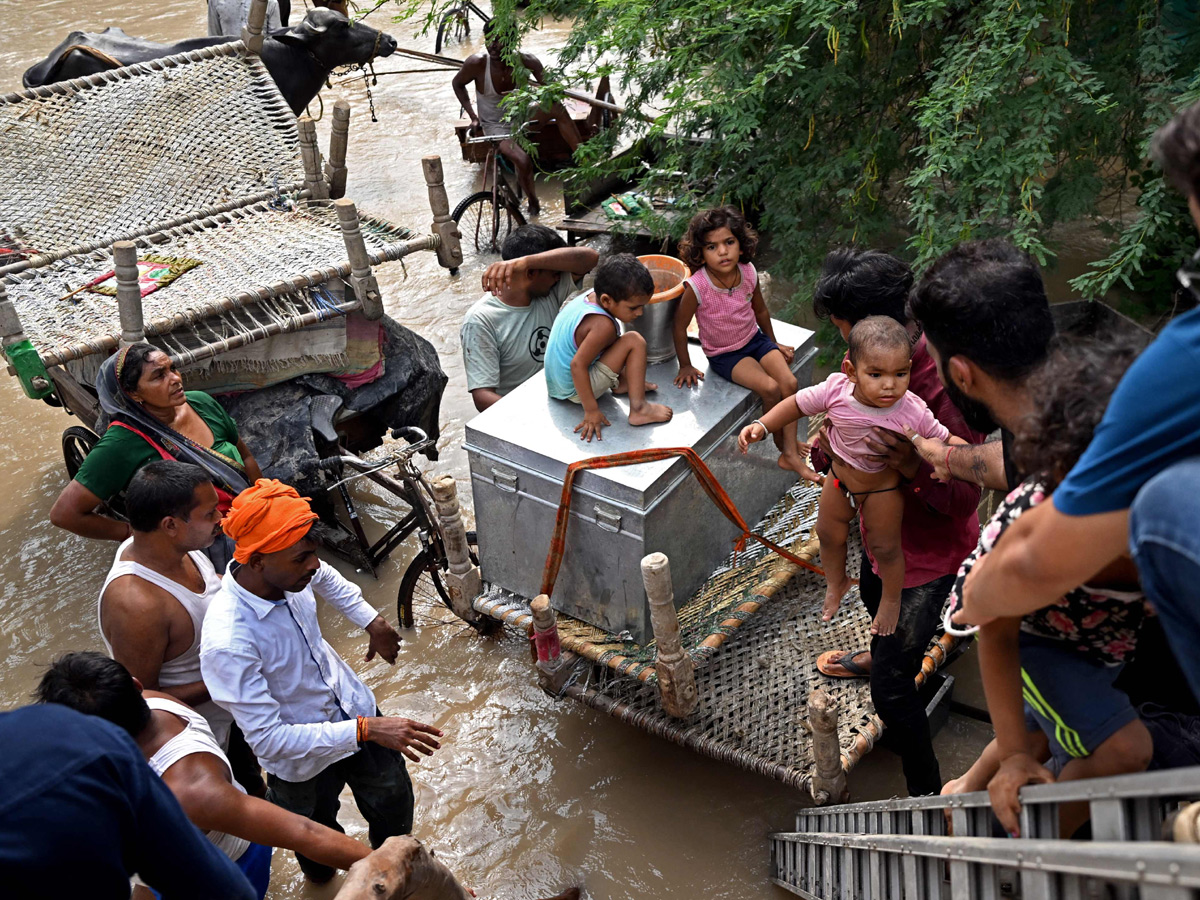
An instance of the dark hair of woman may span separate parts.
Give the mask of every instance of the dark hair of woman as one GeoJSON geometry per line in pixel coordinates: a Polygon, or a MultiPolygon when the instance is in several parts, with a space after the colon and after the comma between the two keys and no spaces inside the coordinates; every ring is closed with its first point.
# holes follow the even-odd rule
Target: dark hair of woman
{"type": "Polygon", "coordinates": [[[118,383],[125,392],[130,394],[137,390],[144,365],[148,357],[153,353],[162,351],[158,348],[148,343],[139,342],[131,345],[125,352],[125,356],[118,373],[118,383]]]}
{"type": "Polygon", "coordinates": [[[759,239],[757,232],[739,211],[727,206],[702,211],[692,218],[678,248],[680,257],[692,271],[697,272],[704,267],[703,250],[708,234],[723,227],[728,228],[740,244],[740,263],[752,262],[757,250],[759,239]]]}

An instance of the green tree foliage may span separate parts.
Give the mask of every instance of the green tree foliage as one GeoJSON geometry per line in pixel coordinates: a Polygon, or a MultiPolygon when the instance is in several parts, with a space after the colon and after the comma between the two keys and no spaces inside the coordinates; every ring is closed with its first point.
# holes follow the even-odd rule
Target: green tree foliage
{"type": "MultiPolygon", "coordinates": [[[[698,207],[726,201],[754,210],[783,257],[785,274],[804,279],[830,246],[848,243],[892,247],[922,266],[959,240],[1004,234],[1044,263],[1054,256],[1055,225],[1091,221],[1112,237],[1112,252],[1072,284],[1092,298],[1117,285],[1154,289],[1194,240],[1185,205],[1147,160],[1148,138],[1178,107],[1200,97],[1196,2],[1022,0],[533,0],[520,19],[500,0],[497,15],[518,30],[534,27],[542,16],[571,17],[575,25],[560,58],[561,78],[574,83],[611,71],[628,108],[657,110],[652,122],[625,115],[619,122],[626,135],[651,136],[663,147],[654,168],[632,171],[645,188],[698,207]]],[[[588,145],[582,174],[595,175],[606,167],[612,137],[588,145]]]]}

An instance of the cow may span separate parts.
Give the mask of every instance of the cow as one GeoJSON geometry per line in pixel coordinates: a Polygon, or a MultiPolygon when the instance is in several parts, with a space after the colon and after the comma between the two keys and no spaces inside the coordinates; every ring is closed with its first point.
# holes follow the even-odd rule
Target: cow
{"type": "MultiPolygon", "coordinates": [[[[317,94],[333,68],[344,65],[365,63],[376,57],[390,56],[398,47],[395,39],[360,22],[352,23],[341,13],[319,7],[309,10],[300,25],[273,31],[265,37],[261,53],[263,62],[292,111],[298,116],[317,94]]],[[[125,34],[120,28],[110,27],[99,33],[73,32],[45,59],[27,70],[22,83],[28,88],[91,75],[105,70],[217,45],[237,39],[229,36],[194,38],[170,44],[155,42],[125,34]]]]}

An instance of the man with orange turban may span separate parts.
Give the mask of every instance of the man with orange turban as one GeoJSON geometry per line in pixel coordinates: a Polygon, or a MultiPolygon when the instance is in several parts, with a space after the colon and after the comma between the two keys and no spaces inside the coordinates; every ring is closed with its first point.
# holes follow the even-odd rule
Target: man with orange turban
{"type": "MultiPolygon", "coordinates": [[[[348,784],[369,827],[369,840],[375,848],[389,837],[412,832],[413,794],[404,757],[416,761],[438,749],[441,730],[406,718],[381,716],[372,693],[320,634],[314,591],[370,635],[366,662],[379,655],[394,665],[399,647],[399,634],[363,599],[361,590],[316,556],[317,543],[311,532],[316,515],[295,489],[276,480],[261,479],[237,496],[221,525],[235,543],[234,559],[206,615],[201,647],[201,672],[212,699],[231,713],[268,775],[268,801],[340,831],[336,818],[341,789],[348,784]]],[[[329,881],[335,870],[297,854],[302,871],[314,882],[329,881]]]]}

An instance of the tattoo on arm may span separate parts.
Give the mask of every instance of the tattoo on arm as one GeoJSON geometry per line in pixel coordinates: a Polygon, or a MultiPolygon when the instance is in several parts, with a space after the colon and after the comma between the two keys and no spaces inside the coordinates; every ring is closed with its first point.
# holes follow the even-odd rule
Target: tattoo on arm
{"type": "Polygon", "coordinates": [[[970,471],[972,480],[981,485],[984,484],[988,469],[987,461],[981,454],[975,453],[971,462],[970,471]]]}
{"type": "Polygon", "coordinates": [[[989,440],[982,444],[962,447],[951,456],[953,475],[965,481],[970,481],[983,487],[987,488],[991,479],[991,464],[988,458],[995,456],[993,445],[1000,442],[996,440],[989,440]]]}

